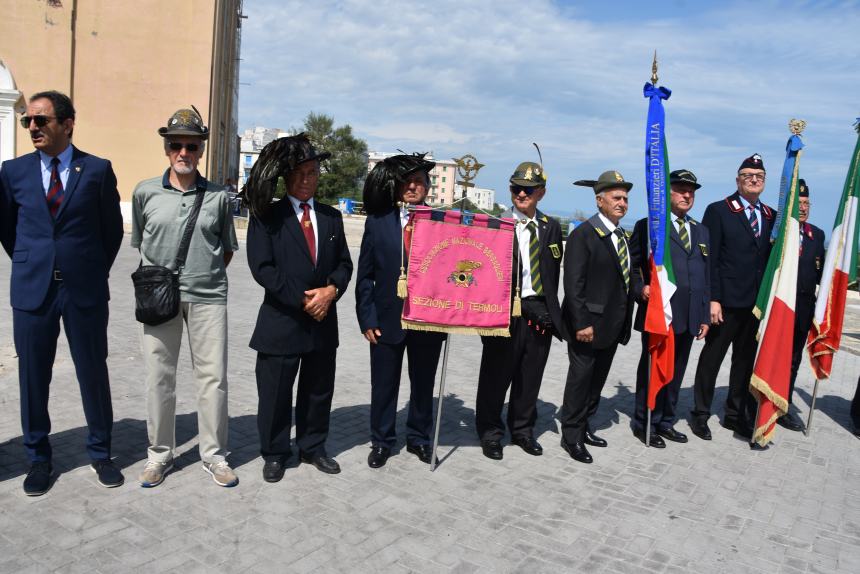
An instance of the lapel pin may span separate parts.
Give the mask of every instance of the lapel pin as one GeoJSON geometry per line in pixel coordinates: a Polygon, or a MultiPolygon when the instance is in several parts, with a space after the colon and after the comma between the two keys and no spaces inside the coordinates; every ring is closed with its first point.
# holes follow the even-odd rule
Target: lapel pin
{"type": "Polygon", "coordinates": [[[75,170],[76,172],[80,172],[81,171],[81,167],[79,166],[75,166],[75,170]]]}

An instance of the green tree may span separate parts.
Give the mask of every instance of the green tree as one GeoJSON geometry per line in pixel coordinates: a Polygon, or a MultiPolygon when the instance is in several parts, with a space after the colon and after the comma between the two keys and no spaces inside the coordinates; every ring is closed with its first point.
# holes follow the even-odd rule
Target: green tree
{"type": "Polygon", "coordinates": [[[367,173],[367,145],[365,141],[355,136],[350,125],[335,127],[333,118],[327,115],[310,112],[304,121],[304,130],[316,149],[332,153],[331,158],[322,162],[320,179],[316,196],[322,202],[335,203],[339,197],[358,198],[361,193],[361,184],[367,173]]]}

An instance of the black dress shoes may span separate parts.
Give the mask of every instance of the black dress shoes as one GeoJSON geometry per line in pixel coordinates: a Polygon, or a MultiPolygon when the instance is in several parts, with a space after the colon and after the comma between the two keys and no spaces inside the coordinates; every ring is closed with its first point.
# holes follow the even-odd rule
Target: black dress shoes
{"type": "Polygon", "coordinates": [[[690,423],[691,430],[693,434],[702,439],[708,441],[712,440],[712,435],[709,427],[706,420],[693,419],[690,423]]]}
{"type": "Polygon", "coordinates": [[[562,448],[568,453],[570,457],[579,462],[587,464],[591,464],[594,460],[582,442],[577,442],[572,444],[568,443],[562,437],[561,444],[562,448]]]}
{"type": "Polygon", "coordinates": [[[279,457],[265,460],[264,466],[262,471],[263,479],[267,482],[274,483],[279,481],[283,478],[285,471],[285,467],[286,457],[279,457]]]}
{"type": "Polygon", "coordinates": [[[341,470],[337,462],[332,458],[324,454],[313,455],[301,452],[300,457],[301,462],[311,464],[316,467],[320,471],[329,474],[338,474],[341,470]]]}
{"type": "MultiPolygon", "coordinates": [[[[665,448],[666,445],[663,439],[656,433],[652,432],[649,437],[648,444],[650,447],[657,448],[665,448]]],[[[634,430],[634,435],[644,444],[646,441],[646,433],[644,429],[639,430],[634,430]]]]}
{"type": "Polygon", "coordinates": [[[391,454],[390,448],[381,446],[373,446],[368,456],[367,461],[369,468],[379,468],[385,465],[391,454]]]}
{"type": "Polygon", "coordinates": [[[512,443],[518,446],[528,454],[535,456],[540,456],[544,453],[542,447],[534,437],[517,437],[512,440],[512,443]]]}
{"type": "Polygon", "coordinates": [[[688,443],[688,437],[684,434],[678,431],[672,427],[670,427],[666,429],[657,429],[657,434],[665,439],[673,442],[682,443],[688,443]]]}
{"type": "Polygon", "coordinates": [[[23,486],[24,493],[28,496],[39,496],[44,494],[51,488],[52,474],[52,466],[50,462],[44,461],[32,463],[31,467],[24,481],[23,486]]]}
{"type": "Polygon", "coordinates": [[[777,419],[777,424],[791,431],[799,432],[803,430],[804,426],[801,420],[796,414],[790,412],[782,416],[777,419]]]}
{"type": "Polygon", "coordinates": [[[502,460],[503,456],[503,450],[501,444],[498,440],[481,440],[482,453],[488,458],[495,460],[502,460]]]}
{"type": "Polygon", "coordinates": [[[750,442],[749,445],[751,450],[756,451],[765,451],[769,449],[769,444],[767,445],[762,446],[755,442],[750,442]]]}
{"type": "Polygon", "coordinates": [[[426,464],[430,464],[432,457],[432,449],[431,445],[423,444],[425,445],[413,445],[407,444],[406,451],[416,455],[420,461],[426,464]]]}
{"type": "Polygon", "coordinates": [[[94,460],[91,464],[92,470],[97,474],[99,483],[108,488],[120,487],[124,482],[124,477],[120,471],[111,460],[94,460]]]}
{"type": "Polygon", "coordinates": [[[608,444],[607,441],[596,435],[591,430],[587,428],[584,437],[583,442],[588,445],[596,447],[607,447],[608,444]]]}

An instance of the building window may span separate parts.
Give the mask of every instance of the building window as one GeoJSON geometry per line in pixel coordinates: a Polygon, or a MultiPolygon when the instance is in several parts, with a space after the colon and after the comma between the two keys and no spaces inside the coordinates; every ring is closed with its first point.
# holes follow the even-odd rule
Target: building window
{"type": "Polygon", "coordinates": [[[445,204],[445,199],[443,198],[441,198],[440,202],[441,204],[445,204]]]}
{"type": "Polygon", "coordinates": [[[443,171],[447,171],[447,166],[443,166],[443,171]]]}
{"type": "Polygon", "coordinates": [[[443,176],[442,179],[442,183],[445,183],[446,181],[446,177],[443,176]]]}

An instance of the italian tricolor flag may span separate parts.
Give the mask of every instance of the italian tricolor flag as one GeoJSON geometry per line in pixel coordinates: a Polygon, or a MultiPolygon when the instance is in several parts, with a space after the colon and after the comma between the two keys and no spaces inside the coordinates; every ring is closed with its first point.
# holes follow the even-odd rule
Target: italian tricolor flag
{"type": "MultiPolygon", "coordinates": [[[[840,346],[848,285],[857,280],[858,250],[860,246],[858,242],[858,206],[860,206],[860,136],[858,136],[829,243],[815,311],[813,326],[810,332],[807,344],[811,365],[817,379],[828,379],[831,373],[833,356],[840,346]]],[[[854,125],[860,134],[860,122],[854,125]]]]}
{"type": "Polygon", "coordinates": [[[760,319],[758,334],[759,343],[749,390],[758,400],[758,411],[752,440],[763,446],[767,445],[774,433],[776,420],[788,411],[788,397],[792,351],[792,336],[795,318],[796,290],[800,243],[800,225],[798,217],[798,176],[799,158],[803,145],[798,135],[793,135],[788,141],[786,162],[783,171],[777,226],[777,233],[753,313],[760,319]]]}

